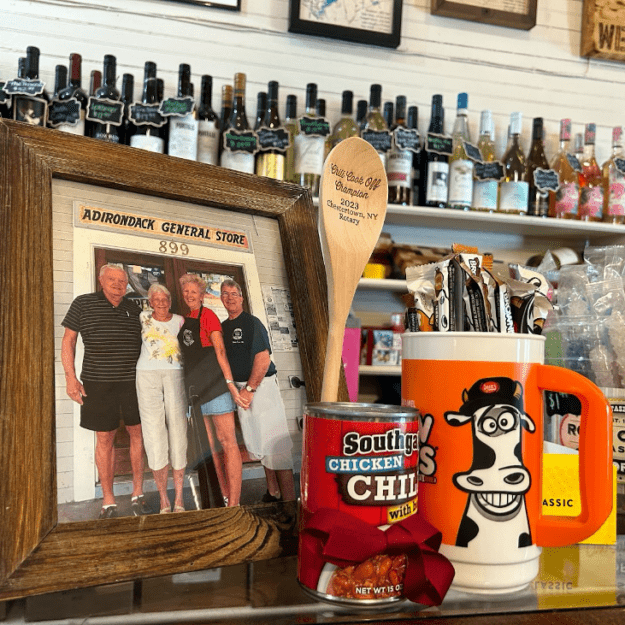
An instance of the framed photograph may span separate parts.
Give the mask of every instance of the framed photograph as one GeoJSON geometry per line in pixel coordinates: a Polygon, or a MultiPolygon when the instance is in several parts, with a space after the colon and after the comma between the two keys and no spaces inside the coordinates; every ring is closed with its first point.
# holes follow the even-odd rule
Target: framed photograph
{"type": "MultiPolygon", "coordinates": [[[[93,447],[93,434],[77,442],[77,409],[66,394],[60,350],[64,329],[61,323],[75,297],[97,289],[99,268],[110,263],[126,269],[132,297],[143,298],[146,284],[156,279],[171,286],[172,308],[186,314],[172,277],[181,273],[198,273],[208,285],[203,302],[217,315],[225,313],[214,291],[225,277],[243,282],[243,305],[262,320],[273,342],[273,360],[282,358],[278,373],[286,366],[301,376],[306,392],[290,406],[319,400],[327,334],[327,290],[317,229],[317,216],[308,191],[297,186],[215,167],[13,122],[0,120],[0,188],[2,232],[0,281],[8,306],[3,307],[0,395],[0,600],[295,554],[295,502],[207,508],[204,504],[180,514],[153,514],[105,519],[91,517],[59,523],[59,511],[67,500],[94,497],[94,470],[88,459],[93,447]],[[273,340],[290,332],[295,326],[298,340],[273,340]],[[292,319],[278,313],[292,306],[292,319]],[[210,240],[209,229],[222,234],[210,240]]],[[[343,381],[342,398],[348,397],[343,381]]]]}
{"type": "Polygon", "coordinates": [[[431,0],[431,14],[480,22],[493,25],[526,30],[533,28],[536,24],[537,0],[431,0]]]}
{"type": "Polygon", "coordinates": [[[340,39],[363,44],[396,48],[400,45],[402,0],[366,0],[362,3],[351,0],[340,0],[336,2],[315,2],[311,0],[290,0],[289,32],[340,39]]]}
{"type": "Polygon", "coordinates": [[[235,11],[241,11],[241,0],[220,0],[216,1],[208,0],[174,0],[172,1],[181,2],[187,4],[191,4],[205,6],[210,8],[214,8],[225,9],[235,11]]]}
{"type": "Polygon", "coordinates": [[[583,5],[580,56],[625,62],[625,42],[621,34],[625,31],[625,8],[619,0],[584,0],[583,5]]]}

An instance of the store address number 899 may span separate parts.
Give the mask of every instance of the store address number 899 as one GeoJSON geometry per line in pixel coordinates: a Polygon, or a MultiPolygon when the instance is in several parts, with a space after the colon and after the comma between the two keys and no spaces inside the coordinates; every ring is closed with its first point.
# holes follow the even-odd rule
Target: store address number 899
{"type": "Polygon", "coordinates": [[[159,252],[163,254],[166,253],[173,255],[180,255],[185,256],[189,254],[189,249],[188,245],[184,243],[180,244],[173,241],[159,241],[159,252]]]}

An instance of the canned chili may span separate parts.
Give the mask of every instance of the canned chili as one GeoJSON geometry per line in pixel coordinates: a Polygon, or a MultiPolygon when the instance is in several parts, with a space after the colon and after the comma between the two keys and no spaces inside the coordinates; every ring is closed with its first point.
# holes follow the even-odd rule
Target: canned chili
{"type": "MultiPolygon", "coordinates": [[[[300,542],[298,564],[298,580],[304,589],[319,599],[354,605],[379,605],[403,599],[403,582],[407,558],[400,545],[401,539],[389,539],[387,529],[412,517],[417,510],[418,459],[418,412],[415,408],[370,404],[348,403],[312,403],[305,406],[301,486],[300,542]],[[320,548],[319,537],[323,537],[324,546],[320,548]]],[[[402,528],[396,535],[407,531],[402,528]]]]}

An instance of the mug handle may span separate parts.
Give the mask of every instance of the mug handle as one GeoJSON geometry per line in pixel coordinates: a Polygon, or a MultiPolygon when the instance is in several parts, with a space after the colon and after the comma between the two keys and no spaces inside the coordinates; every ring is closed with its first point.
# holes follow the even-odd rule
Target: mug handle
{"type": "MultiPolygon", "coordinates": [[[[572,545],[590,536],[600,528],[612,511],[613,499],[612,437],[613,430],[611,407],[597,386],[579,373],[560,367],[548,365],[539,365],[536,369],[536,385],[538,389],[573,394],[580,400],[582,408],[580,423],[579,456],[579,479],[581,495],[581,514],[576,517],[568,517],[543,515],[540,503],[535,543],[540,546],[553,547],[572,545]]],[[[539,444],[540,470],[542,470],[542,447],[543,443],[542,438],[534,444],[539,444]]]]}

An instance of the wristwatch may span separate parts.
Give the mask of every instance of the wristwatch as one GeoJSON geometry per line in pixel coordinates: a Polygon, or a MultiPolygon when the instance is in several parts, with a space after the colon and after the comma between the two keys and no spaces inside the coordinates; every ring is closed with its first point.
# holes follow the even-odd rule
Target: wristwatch
{"type": "Polygon", "coordinates": [[[249,384],[246,384],[245,389],[247,391],[251,393],[257,392],[256,391],[256,389],[251,387],[249,384]]]}

